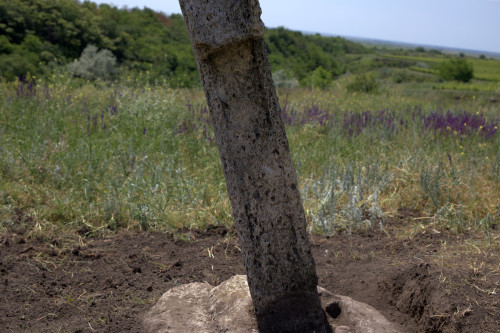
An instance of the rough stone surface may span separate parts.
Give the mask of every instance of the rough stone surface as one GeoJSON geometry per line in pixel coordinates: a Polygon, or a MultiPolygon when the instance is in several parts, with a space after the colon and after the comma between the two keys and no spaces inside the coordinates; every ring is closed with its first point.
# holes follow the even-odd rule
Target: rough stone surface
{"type": "Polygon", "coordinates": [[[197,282],[176,287],[171,289],[163,295],[154,307],[150,311],[145,321],[145,325],[148,332],[197,332],[204,333],[213,332],[211,325],[211,317],[207,311],[207,307],[209,303],[209,294],[212,288],[209,284],[197,282]]]}
{"type": "Polygon", "coordinates": [[[381,314],[374,308],[367,304],[356,301],[349,297],[334,294],[323,288],[317,287],[320,294],[322,305],[325,310],[328,314],[337,324],[335,329],[335,333],[345,332],[358,333],[356,332],[371,333],[396,333],[401,332],[381,314]]]}
{"type": "MultiPolygon", "coordinates": [[[[240,333],[255,333],[259,332],[245,275],[236,275],[216,287],[212,287],[206,283],[192,283],[175,287],[165,293],[145,317],[144,324],[146,333],[179,333],[190,332],[213,333],[229,332],[240,333]]],[[[395,328],[390,322],[371,306],[354,300],[350,297],[335,295],[322,288],[318,288],[324,309],[329,313],[328,319],[335,333],[403,333],[395,328]]]]}
{"type": "Polygon", "coordinates": [[[210,113],[234,218],[250,289],[260,330],[272,332],[277,331],[302,332],[310,329],[319,332],[329,332],[320,328],[326,325],[326,317],[321,308],[317,290],[317,276],[306,229],[306,221],[280,109],[271,75],[267,53],[263,38],[263,24],[260,18],[261,9],[257,0],[221,0],[215,1],[179,0],[194,50],[210,113]]]}
{"type": "Polygon", "coordinates": [[[191,40],[198,57],[204,60],[209,54],[218,50],[241,42],[253,38],[263,38],[265,28],[263,23],[260,19],[261,11],[258,1],[224,0],[217,1],[212,1],[208,6],[206,1],[182,1],[183,11],[187,27],[190,32],[191,40]]]}
{"type": "Polygon", "coordinates": [[[258,333],[257,324],[253,311],[252,301],[249,294],[247,281],[245,275],[237,275],[213,288],[207,283],[192,283],[172,288],[164,294],[146,316],[144,322],[146,331],[152,333],[175,333],[194,332],[207,333],[224,332],[247,333],[258,333]]]}
{"type": "Polygon", "coordinates": [[[228,280],[213,288],[209,294],[209,306],[211,318],[216,324],[216,328],[223,332],[258,332],[257,325],[252,302],[248,288],[248,284],[245,276],[239,275],[228,280]],[[238,312],[238,316],[234,315],[238,312]]]}

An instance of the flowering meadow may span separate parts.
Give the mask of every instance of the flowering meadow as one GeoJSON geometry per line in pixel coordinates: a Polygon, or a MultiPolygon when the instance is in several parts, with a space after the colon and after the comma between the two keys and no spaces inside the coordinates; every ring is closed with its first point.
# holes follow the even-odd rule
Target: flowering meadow
{"type": "MultiPolygon", "coordinates": [[[[23,77],[12,83],[0,83],[0,228],[22,229],[37,237],[67,229],[86,234],[121,229],[173,230],[232,223],[231,212],[204,95],[200,90],[171,89],[161,85],[135,85],[130,82],[110,84],[85,82],[61,75],[43,81],[23,77]]],[[[278,91],[292,155],[298,174],[310,232],[326,234],[373,228],[384,229],[384,223],[403,209],[418,213],[413,230],[432,224],[435,229],[445,228],[458,233],[470,230],[488,234],[497,232],[500,219],[500,104],[492,101],[491,96],[469,92],[457,99],[437,90],[422,91],[411,93],[395,86],[371,94],[348,92],[341,83],[326,90],[296,89],[278,91]]]]}

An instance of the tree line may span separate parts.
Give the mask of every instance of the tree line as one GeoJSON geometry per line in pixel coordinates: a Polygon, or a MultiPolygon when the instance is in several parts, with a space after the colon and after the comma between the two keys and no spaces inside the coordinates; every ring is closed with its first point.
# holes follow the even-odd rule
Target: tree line
{"type": "MultiPolygon", "coordinates": [[[[81,2],[74,0],[0,0],[0,79],[11,80],[27,74],[43,76],[62,69],[69,69],[78,77],[88,72],[82,66],[94,64],[101,59],[105,62],[98,74],[86,78],[109,78],[118,74],[147,72],[150,82],[166,79],[172,87],[191,87],[200,85],[196,65],[183,18],[178,14],[169,15],[146,8],[119,8],[105,4],[98,4],[88,1],[81,2]],[[108,50],[99,54],[98,50],[108,50]]],[[[273,72],[278,72],[282,77],[302,85],[324,85],[346,71],[342,56],[351,53],[366,53],[370,51],[363,46],[339,37],[325,37],[318,35],[309,35],[283,28],[266,29],[265,40],[273,72]]]]}

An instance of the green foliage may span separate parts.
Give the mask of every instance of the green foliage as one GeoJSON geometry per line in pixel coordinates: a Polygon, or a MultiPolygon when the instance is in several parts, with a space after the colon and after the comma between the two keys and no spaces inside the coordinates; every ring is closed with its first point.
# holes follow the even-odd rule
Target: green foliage
{"type": "Polygon", "coordinates": [[[5,35],[1,35],[0,38],[0,54],[5,53],[7,54],[12,52],[13,50],[13,46],[5,35]]]}
{"type": "Polygon", "coordinates": [[[43,73],[45,69],[41,64],[44,59],[51,56],[50,52],[51,48],[49,44],[42,41],[36,36],[32,34],[27,34],[22,41],[21,44],[12,44],[6,36],[0,36],[0,75],[8,80],[12,80],[19,76],[26,76],[28,73],[35,74],[43,73]]]}
{"type": "MultiPolygon", "coordinates": [[[[172,87],[195,87],[200,85],[199,75],[184,21],[181,15],[174,14],[169,16],[146,8],[121,9],[105,4],[98,5],[88,1],[81,3],[71,0],[0,0],[0,57],[3,61],[1,76],[9,80],[28,73],[40,75],[51,70],[58,65],[68,65],[81,55],[87,45],[94,45],[99,49],[106,49],[112,52],[122,72],[134,77],[142,73],[141,82],[166,82],[172,87]],[[19,59],[19,63],[12,65],[13,59],[19,59]]],[[[326,87],[331,79],[343,73],[342,58],[344,54],[369,52],[362,46],[338,37],[323,37],[319,35],[308,35],[280,28],[266,30],[265,36],[273,71],[277,72],[283,70],[292,80],[286,84],[294,85],[299,81],[302,85],[313,86],[326,87]]],[[[96,76],[85,69],[81,58],[78,63],[67,66],[76,75],[88,78],[92,78],[96,76]]]]}
{"type": "Polygon", "coordinates": [[[39,75],[54,64],[68,64],[80,56],[87,45],[94,45],[100,49],[108,49],[116,56],[117,64],[133,72],[149,71],[148,79],[152,82],[159,80],[167,80],[173,86],[197,86],[199,81],[197,70],[183,19],[180,15],[167,16],[148,9],[120,9],[104,4],[100,5],[90,2],[81,3],[71,0],[14,0],[10,1],[0,0],[0,44],[1,76],[9,80],[28,72],[39,75]],[[17,64],[13,64],[14,58],[19,60],[17,64]]]}
{"type": "Polygon", "coordinates": [[[361,74],[355,76],[354,80],[346,86],[347,90],[351,92],[362,92],[369,93],[377,91],[379,84],[373,75],[361,74]]]}
{"type": "Polygon", "coordinates": [[[309,87],[314,88],[326,89],[332,83],[333,79],[332,73],[331,73],[326,70],[321,66],[318,66],[315,70],[306,77],[304,81],[306,83],[305,85],[309,87]]]}
{"type": "Polygon", "coordinates": [[[43,1],[37,0],[2,0],[0,3],[0,33],[5,35],[12,44],[20,44],[28,34],[35,34],[40,40],[45,41],[53,45],[57,45],[58,57],[70,58],[79,56],[85,45],[90,43],[101,44],[101,36],[94,17],[86,8],[75,1],[69,0],[47,0],[43,1]]]}
{"type": "Polygon", "coordinates": [[[393,74],[392,77],[393,82],[398,83],[398,84],[401,83],[410,81],[410,76],[407,71],[403,71],[398,71],[393,74]]]}
{"type": "Polygon", "coordinates": [[[474,73],[473,66],[463,58],[456,59],[451,59],[440,64],[439,69],[439,75],[442,79],[447,80],[454,80],[464,82],[468,82],[474,77],[474,73]]]}
{"type": "Polygon", "coordinates": [[[78,61],[76,61],[68,65],[68,68],[71,73],[76,76],[91,80],[99,79],[106,80],[113,78],[116,72],[116,58],[109,50],[105,49],[99,50],[95,45],[88,45],[83,51],[81,56],[78,61]]]}
{"type": "Polygon", "coordinates": [[[367,49],[359,44],[351,42],[339,37],[323,37],[318,34],[314,35],[305,35],[300,32],[288,30],[282,27],[275,29],[267,29],[265,35],[265,40],[271,65],[273,71],[283,70],[293,73],[293,76],[303,85],[310,86],[310,77],[311,73],[320,67],[334,77],[338,76],[345,71],[337,61],[347,54],[354,53],[368,53],[367,49]]]}
{"type": "MultiPolygon", "coordinates": [[[[66,66],[80,57],[86,45],[94,45],[99,49],[108,49],[116,58],[116,65],[124,77],[131,77],[126,81],[144,84],[164,83],[172,87],[200,87],[200,81],[195,60],[182,15],[166,15],[147,8],[120,9],[111,5],[94,3],[89,1],[59,0],[0,0],[0,79],[11,81],[20,76],[35,75],[39,77],[48,76],[74,66],[66,66]]],[[[346,73],[360,74],[388,68],[409,69],[409,75],[397,74],[393,82],[400,83],[420,80],[422,76],[411,75],[417,71],[432,77],[439,75],[446,79],[466,81],[473,76],[478,80],[500,81],[500,61],[465,57],[443,62],[447,57],[436,50],[426,50],[420,46],[414,50],[372,49],[339,37],[325,37],[318,34],[306,34],[281,28],[266,29],[264,37],[273,73],[287,73],[276,81],[278,87],[293,87],[299,84],[306,87],[331,87],[331,82],[346,73]]]]}
{"type": "Polygon", "coordinates": [[[35,73],[39,71],[36,65],[35,66],[37,59],[36,55],[31,54],[22,56],[16,53],[10,54],[0,54],[0,72],[2,77],[8,80],[13,80],[17,77],[26,75],[28,73],[35,73]]]}

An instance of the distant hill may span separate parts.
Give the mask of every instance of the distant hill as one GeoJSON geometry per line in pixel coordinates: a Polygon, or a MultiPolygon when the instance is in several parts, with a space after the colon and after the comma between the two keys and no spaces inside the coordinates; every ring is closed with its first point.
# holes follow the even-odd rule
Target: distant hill
{"type": "MultiPolygon", "coordinates": [[[[62,68],[79,58],[85,48],[89,45],[93,45],[100,49],[106,49],[112,52],[122,73],[147,72],[150,82],[164,78],[173,86],[191,86],[200,85],[197,69],[182,15],[174,14],[169,16],[146,8],[120,9],[111,5],[69,0],[0,0],[0,78],[12,80],[16,77],[29,73],[33,75],[46,75],[62,68]]],[[[281,28],[265,30],[265,38],[273,71],[280,71],[283,75],[303,84],[309,84],[313,78],[319,75],[327,80],[332,79],[346,71],[342,58],[345,54],[370,52],[368,48],[358,43],[339,37],[322,36],[318,34],[310,35],[281,28]]]]}
{"type": "MultiPolygon", "coordinates": [[[[322,36],[329,37],[341,37],[345,39],[365,46],[369,48],[375,47],[393,49],[409,49],[424,48],[428,50],[436,50],[448,54],[455,54],[453,55],[462,54],[475,57],[483,55],[486,57],[496,59],[500,59],[500,53],[494,52],[484,51],[450,47],[422,44],[386,40],[360,37],[346,36],[341,36],[333,34],[321,34],[322,36]]],[[[306,34],[314,34],[316,33],[303,32],[306,34]]]]}

